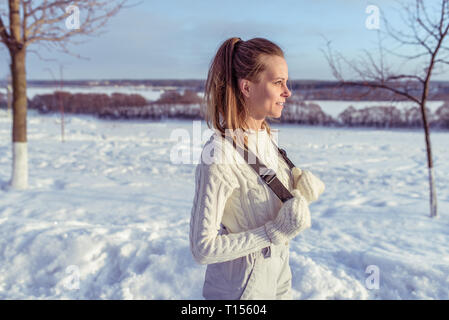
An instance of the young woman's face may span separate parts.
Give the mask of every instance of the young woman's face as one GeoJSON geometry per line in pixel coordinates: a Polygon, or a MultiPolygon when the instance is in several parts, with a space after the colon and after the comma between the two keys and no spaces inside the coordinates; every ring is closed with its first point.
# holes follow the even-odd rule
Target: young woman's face
{"type": "Polygon", "coordinates": [[[259,75],[260,81],[256,83],[249,81],[247,83],[247,87],[243,84],[244,93],[249,110],[249,115],[257,123],[261,123],[266,117],[279,118],[281,115],[284,106],[282,105],[291,94],[287,86],[288,74],[288,69],[287,64],[284,58],[279,56],[263,56],[265,70],[259,75]]]}

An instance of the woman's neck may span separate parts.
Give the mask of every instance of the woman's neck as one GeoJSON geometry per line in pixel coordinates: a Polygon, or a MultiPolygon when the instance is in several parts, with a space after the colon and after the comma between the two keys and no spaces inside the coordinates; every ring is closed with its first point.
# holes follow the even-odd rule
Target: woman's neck
{"type": "Polygon", "coordinates": [[[247,125],[249,130],[250,129],[255,131],[259,131],[263,130],[262,125],[265,119],[264,118],[259,120],[254,118],[250,116],[248,116],[247,125]]]}

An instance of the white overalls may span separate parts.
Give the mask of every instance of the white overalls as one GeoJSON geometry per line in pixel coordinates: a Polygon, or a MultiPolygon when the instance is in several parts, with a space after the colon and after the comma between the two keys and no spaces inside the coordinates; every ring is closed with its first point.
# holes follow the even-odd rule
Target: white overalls
{"type": "Polygon", "coordinates": [[[237,259],[208,265],[203,288],[203,295],[204,299],[223,300],[271,300],[275,299],[279,300],[292,299],[291,286],[292,277],[289,262],[289,245],[284,245],[276,246],[271,244],[271,246],[237,259]]]}

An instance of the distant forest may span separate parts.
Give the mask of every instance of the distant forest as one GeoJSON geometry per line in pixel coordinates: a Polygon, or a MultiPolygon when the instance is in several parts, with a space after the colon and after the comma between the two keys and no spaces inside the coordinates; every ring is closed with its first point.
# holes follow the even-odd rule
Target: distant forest
{"type": "MultiPolygon", "coordinates": [[[[28,103],[29,108],[37,110],[41,113],[60,112],[75,114],[92,114],[101,118],[116,119],[148,119],[157,120],[173,118],[182,119],[203,119],[204,100],[194,91],[187,89],[181,93],[177,90],[167,90],[155,101],[148,101],[140,95],[134,94],[112,93],[112,95],[92,93],[74,93],[59,91],[49,94],[36,95],[28,103]]],[[[422,127],[421,113],[419,107],[411,107],[399,109],[386,102],[379,102],[379,105],[360,109],[350,106],[342,112],[335,118],[325,113],[317,103],[311,102],[305,102],[300,99],[292,99],[284,110],[280,119],[272,120],[277,123],[293,123],[305,125],[314,125],[344,127],[406,128],[418,128],[422,127]]],[[[428,119],[432,128],[449,129],[449,99],[434,112],[427,108],[428,119]]],[[[7,104],[5,95],[0,93],[0,108],[6,108],[7,104]]]]}
{"type": "MultiPolygon", "coordinates": [[[[289,87],[298,99],[307,100],[340,100],[381,101],[402,100],[402,97],[396,97],[388,91],[382,90],[370,90],[365,87],[353,86],[341,86],[338,82],[334,81],[306,80],[289,80],[289,87]]],[[[185,88],[198,93],[204,91],[205,79],[159,79],[135,80],[123,79],[121,80],[63,80],[63,86],[85,86],[89,87],[102,86],[138,86],[172,88],[185,88]]],[[[428,100],[449,100],[449,81],[432,81],[430,85],[429,96],[428,100]]],[[[28,80],[28,86],[49,86],[56,87],[60,85],[60,81],[46,80],[28,80]]],[[[419,85],[411,83],[409,93],[412,95],[417,95],[419,91],[412,89],[419,85]]],[[[5,87],[5,81],[0,82],[1,87],[5,87]]]]}

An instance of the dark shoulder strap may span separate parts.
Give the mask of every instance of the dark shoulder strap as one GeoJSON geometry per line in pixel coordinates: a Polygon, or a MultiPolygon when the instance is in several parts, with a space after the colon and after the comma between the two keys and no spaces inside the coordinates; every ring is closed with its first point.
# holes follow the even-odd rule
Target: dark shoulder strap
{"type": "Polygon", "coordinates": [[[279,152],[282,156],[291,170],[292,169],[296,166],[290,161],[290,160],[287,156],[287,154],[285,150],[278,147],[277,148],[279,152]]]}
{"type": "MultiPolygon", "coordinates": [[[[260,159],[249,150],[245,148],[244,149],[237,145],[233,139],[229,136],[221,135],[230,141],[234,147],[238,150],[242,156],[242,152],[245,160],[255,171],[267,184],[278,197],[282,202],[284,202],[294,197],[293,196],[277,177],[275,172],[271,169],[267,168],[260,160],[260,159]],[[250,163],[247,159],[255,159],[255,163],[250,163]]],[[[293,163],[288,159],[285,150],[281,149],[276,146],[279,152],[283,157],[290,169],[294,167],[293,163]]]]}

